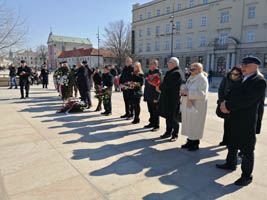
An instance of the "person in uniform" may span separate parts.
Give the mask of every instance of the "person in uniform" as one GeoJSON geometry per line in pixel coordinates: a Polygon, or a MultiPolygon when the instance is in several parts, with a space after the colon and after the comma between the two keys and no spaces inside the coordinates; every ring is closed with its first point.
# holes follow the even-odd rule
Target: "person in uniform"
{"type": "Polygon", "coordinates": [[[89,79],[87,65],[87,61],[82,61],[82,63],[77,72],[77,81],[79,92],[81,96],[81,100],[84,101],[87,106],[88,110],[91,106],[91,102],[90,100],[89,91],[88,93],[90,86],[89,79]]]}
{"type": "Polygon", "coordinates": [[[179,127],[179,123],[178,118],[180,110],[180,89],[182,82],[182,80],[179,69],[179,62],[178,58],[174,57],[171,57],[168,63],[168,67],[169,71],[166,74],[163,81],[160,85],[160,86],[156,88],[159,93],[160,91],[159,108],[159,112],[160,116],[166,119],[166,131],[162,136],[161,134],[160,138],[163,139],[171,137],[170,141],[172,142],[176,141],[178,137],[179,127]]]}
{"type": "Polygon", "coordinates": [[[19,82],[21,95],[21,99],[24,99],[25,98],[24,95],[24,87],[26,91],[26,98],[28,98],[29,96],[30,83],[29,79],[31,74],[31,69],[27,66],[25,61],[23,60],[21,60],[21,65],[18,69],[17,74],[19,77],[19,82]]]}
{"type": "MultiPolygon", "coordinates": [[[[128,57],[127,57],[125,61],[125,67],[123,68],[119,83],[123,85],[124,84],[131,81],[132,71],[133,73],[133,69],[132,62],[133,64],[132,58],[128,57]]],[[[127,89],[123,89],[122,87],[123,92],[123,96],[125,107],[125,114],[120,117],[122,118],[126,118],[128,120],[133,118],[133,108],[130,103],[130,91],[127,89]]]]}
{"type": "Polygon", "coordinates": [[[48,82],[48,80],[49,70],[46,68],[45,63],[42,67],[41,71],[41,75],[43,80],[42,82],[43,84],[43,88],[47,88],[48,82]]]}
{"type": "MultiPolygon", "coordinates": [[[[100,72],[98,67],[96,67],[95,70],[93,78],[95,90],[97,90],[101,87],[102,83],[102,76],[101,72],[100,72]]],[[[102,99],[100,98],[98,98],[98,103],[97,107],[95,111],[98,112],[96,111],[101,111],[102,109],[102,99]]]]}
{"type": "Polygon", "coordinates": [[[254,152],[256,141],[257,126],[259,113],[259,108],[261,108],[262,101],[265,96],[266,86],[266,81],[262,75],[258,71],[259,66],[261,62],[257,57],[249,56],[242,59],[242,73],[244,77],[240,84],[235,84],[232,88],[230,95],[229,100],[222,102],[220,108],[223,113],[229,113],[229,123],[230,130],[231,140],[229,140],[227,145],[228,149],[228,155],[227,153],[226,163],[222,164],[216,164],[217,168],[229,170],[235,170],[237,163],[237,153],[238,149],[242,152],[242,161],[241,166],[242,174],[240,178],[235,181],[235,185],[242,186],[246,186],[252,182],[252,175],[254,164],[254,152]]]}
{"type": "Polygon", "coordinates": [[[112,114],[112,104],[111,100],[112,92],[113,79],[113,75],[110,72],[110,68],[107,66],[104,67],[104,72],[102,76],[102,81],[103,87],[107,87],[110,91],[109,98],[103,102],[104,104],[104,106],[105,112],[101,113],[103,115],[108,116],[112,114]]]}

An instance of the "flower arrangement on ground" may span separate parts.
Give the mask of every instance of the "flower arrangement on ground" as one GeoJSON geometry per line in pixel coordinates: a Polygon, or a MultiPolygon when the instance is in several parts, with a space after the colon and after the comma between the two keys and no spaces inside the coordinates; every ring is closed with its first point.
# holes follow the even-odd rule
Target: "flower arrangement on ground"
{"type": "Polygon", "coordinates": [[[70,113],[83,112],[85,108],[86,110],[87,105],[86,104],[82,104],[79,100],[75,99],[68,99],[62,106],[60,110],[56,112],[68,114],[70,113]]]}

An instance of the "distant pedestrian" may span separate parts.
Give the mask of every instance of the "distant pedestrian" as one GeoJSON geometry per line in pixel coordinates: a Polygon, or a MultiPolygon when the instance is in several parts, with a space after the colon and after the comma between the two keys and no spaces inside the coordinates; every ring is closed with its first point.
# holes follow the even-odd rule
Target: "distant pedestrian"
{"type": "Polygon", "coordinates": [[[48,82],[49,71],[46,67],[45,65],[43,66],[42,67],[41,72],[42,80],[43,88],[47,88],[48,82]]]}
{"type": "Polygon", "coordinates": [[[212,83],[213,73],[214,72],[210,69],[208,73],[208,82],[210,86],[212,83]]]}
{"type": "Polygon", "coordinates": [[[111,102],[112,93],[113,77],[111,73],[110,72],[110,68],[107,66],[104,67],[104,72],[102,76],[102,84],[103,88],[106,88],[110,91],[107,97],[105,97],[103,101],[105,112],[101,113],[103,115],[108,116],[112,114],[112,100],[111,102]]]}
{"type": "MultiPolygon", "coordinates": [[[[93,77],[94,85],[96,91],[100,89],[102,85],[102,74],[99,69],[100,68],[96,67],[95,70],[93,77]]],[[[100,98],[98,98],[98,103],[97,107],[95,111],[98,112],[96,111],[101,111],[102,109],[102,99],[100,98]]]]}
{"type": "Polygon", "coordinates": [[[17,71],[15,66],[12,64],[9,66],[9,71],[10,81],[10,85],[9,89],[12,89],[13,87],[13,82],[15,85],[15,89],[17,89],[16,75],[16,71],[17,71]]]}
{"type": "Polygon", "coordinates": [[[21,94],[21,99],[24,99],[25,98],[24,93],[24,88],[26,91],[26,98],[30,97],[29,96],[30,82],[31,70],[26,64],[27,63],[23,60],[21,60],[21,65],[18,69],[17,74],[19,77],[20,90],[21,94]]]}

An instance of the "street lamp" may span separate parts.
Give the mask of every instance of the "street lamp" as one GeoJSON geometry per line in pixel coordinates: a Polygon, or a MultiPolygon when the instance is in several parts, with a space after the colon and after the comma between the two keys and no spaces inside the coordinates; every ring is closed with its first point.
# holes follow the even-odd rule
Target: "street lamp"
{"type": "Polygon", "coordinates": [[[173,32],[175,28],[174,25],[174,16],[173,15],[170,17],[171,21],[170,19],[171,25],[171,57],[173,57],[173,35],[174,33],[173,32]]]}

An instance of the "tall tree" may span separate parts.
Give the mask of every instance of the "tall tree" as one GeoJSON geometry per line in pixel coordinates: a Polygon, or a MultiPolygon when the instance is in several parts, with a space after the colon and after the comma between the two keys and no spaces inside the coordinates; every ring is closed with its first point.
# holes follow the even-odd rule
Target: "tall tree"
{"type": "Polygon", "coordinates": [[[122,67],[125,57],[130,56],[131,52],[131,28],[130,24],[124,24],[126,23],[122,20],[118,20],[120,21],[111,22],[105,27],[104,32],[104,44],[103,42],[104,48],[105,48],[112,51],[116,56],[118,60],[117,61],[118,65],[122,67]]]}
{"type": "Polygon", "coordinates": [[[8,8],[5,4],[3,0],[0,0],[0,53],[3,52],[11,47],[19,47],[17,46],[22,45],[23,42],[25,42],[27,32],[26,19],[25,17],[21,16],[20,12],[19,11],[15,12],[15,11],[8,8]]]}
{"type": "Polygon", "coordinates": [[[48,49],[46,45],[41,45],[37,47],[36,50],[37,53],[39,58],[40,59],[42,64],[44,64],[46,62],[48,54],[48,49]]]}

